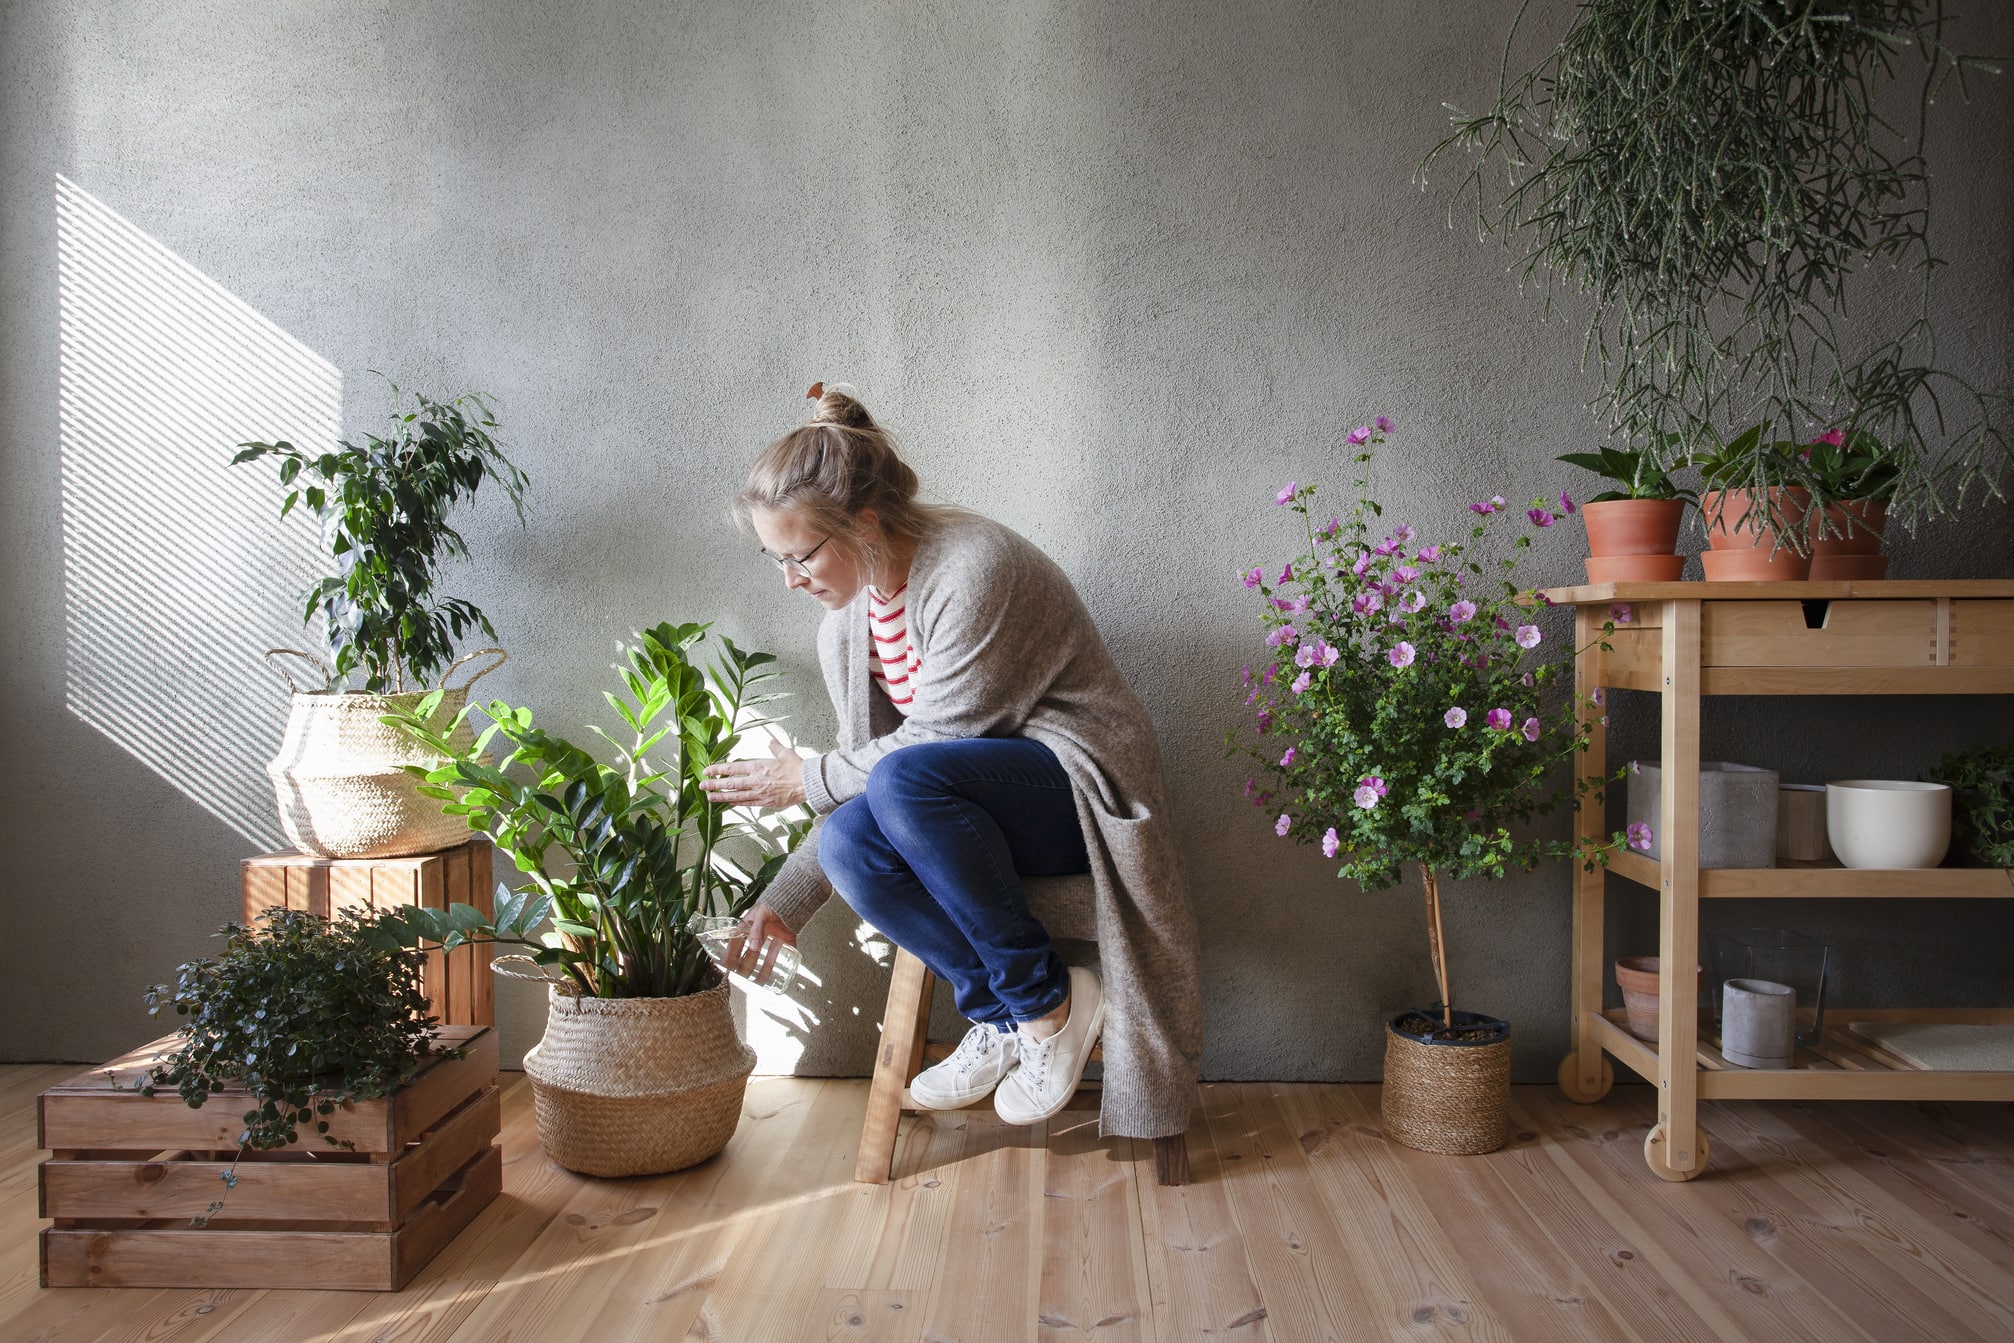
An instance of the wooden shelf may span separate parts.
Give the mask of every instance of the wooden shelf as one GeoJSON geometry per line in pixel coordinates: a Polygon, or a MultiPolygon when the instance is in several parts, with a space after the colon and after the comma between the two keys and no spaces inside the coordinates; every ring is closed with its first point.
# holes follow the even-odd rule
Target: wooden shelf
{"type": "MultiPolygon", "coordinates": [[[[1790,1069],[1749,1069],[1729,1063],[1720,1052],[1717,1038],[1703,1022],[1695,1058],[1699,1070],[1698,1093],[1701,1099],[1884,1100],[1957,1100],[2014,1101],[2014,1073],[1922,1069],[1844,1028],[1853,1021],[1892,1021],[2014,1025],[2014,1009],[1831,1009],[1816,1046],[1799,1046],[1790,1069]]],[[[1602,1048],[1649,1083],[1656,1084],[1659,1068],[1658,1046],[1629,1034],[1622,1024],[1622,1009],[1591,1015],[1586,1024],[1602,1048]]]]}
{"type": "Polygon", "coordinates": [[[1883,580],[1826,582],[1628,582],[1573,585],[1544,590],[1543,596],[1555,605],[1586,605],[1615,602],[1634,602],[1755,600],[1915,599],[1942,597],[1982,599],[2014,599],[2014,580],[1883,580]]]}
{"type": "MultiPolygon", "coordinates": [[[[1848,869],[1834,863],[1787,863],[1771,869],[1702,869],[1698,876],[1701,899],[1760,898],[1886,898],[1897,899],[2014,898],[2014,871],[1988,868],[1949,868],[1894,870],[1848,869]]],[[[1615,873],[1652,890],[1662,889],[1659,863],[1638,852],[1612,854],[1608,868],[1615,873]]]]}

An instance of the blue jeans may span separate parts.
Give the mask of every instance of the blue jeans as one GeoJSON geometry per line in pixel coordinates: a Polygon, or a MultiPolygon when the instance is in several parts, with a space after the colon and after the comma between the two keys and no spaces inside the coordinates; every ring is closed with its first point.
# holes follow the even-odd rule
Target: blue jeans
{"type": "Polygon", "coordinates": [[[1019,877],[1087,872],[1088,858],[1068,776],[1049,747],[1023,738],[977,738],[899,747],[872,767],[864,794],[844,803],[827,816],[819,841],[819,861],[835,888],[861,917],[952,985],[960,1015],[1005,1031],[1057,1009],[1067,999],[1068,974],[1044,927],[1031,914],[1019,877]]]}

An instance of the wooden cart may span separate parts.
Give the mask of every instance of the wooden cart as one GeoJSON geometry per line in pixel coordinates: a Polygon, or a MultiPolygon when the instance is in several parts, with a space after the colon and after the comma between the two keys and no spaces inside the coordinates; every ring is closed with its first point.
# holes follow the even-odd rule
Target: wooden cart
{"type": "MultiPolygon", "coordinates": [[[[1666,1180],[1688,1180],[1705,1168],[1711,1147],[1696,1118],[1700,1099],[2014,1100],[2014,1072],[1925,1071],[1844,1029],[1852,1021],[2014,1023],[2014,1009],[1872,1010],[1827,1007],[1825,1036],[1786,1070],[1748,1070],[1730,1065],[1698,1024],[1699,900],[1720,898],[2006,898],[2014,895],[2014,873],[1998,869],[1848,870],[1830,862],[1747,870],[1699,870],[1697,821],[1701,697],[1731,695],[2014,694],[2014,582],[1995,581],[1809,583],[1619,583],[1557,588],[1545,594],[1554,604],[1576,607],[1576,690],[1585,698],[1599,686],[1655,692],[1662,697],[1660,861],[1630,851],[1615,855],[1608,870],[1659,892],[1661,989],[1658,1041],[1641,1042],[1603,1011],[1605,872],[1575,870],[1571,1049],[1559,1068],[1559,1085],[1576,1102],[1598,1102],[1613,1084],[1610,1055],[1658,1087],[1658,1121],[1646,1140],[1646,1160],[1666,1180]],[[1601,630],[1611,618],[1618,622],[1603,651],[1601,630]]],[[[1607,774],[1603,709],[1582,705],[1593,742],[1576,767],[1583,781],[1607,774]]],[[[1590,806],[1576,822],[1584,838],[1610,834],[1600,808],[1590,806]]]]}

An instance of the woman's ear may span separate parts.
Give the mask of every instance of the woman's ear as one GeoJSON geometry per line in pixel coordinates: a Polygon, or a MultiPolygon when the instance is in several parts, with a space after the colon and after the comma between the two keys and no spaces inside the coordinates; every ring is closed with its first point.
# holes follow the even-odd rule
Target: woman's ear
{"type": "Polygon", "coordinates": [[[880,539],[883,535],[877,511],[870,506],[862,509],[855,517],[862,532],[874,539],[880,539]]]}

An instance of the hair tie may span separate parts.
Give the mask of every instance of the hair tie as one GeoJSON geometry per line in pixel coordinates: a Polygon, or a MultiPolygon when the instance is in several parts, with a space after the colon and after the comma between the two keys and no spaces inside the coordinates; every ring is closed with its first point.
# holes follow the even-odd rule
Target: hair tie
{"type": "Polygon", "coordinates": [[[806,394],[807,399],[821,400],[824,394],[824,384],[821,380],[811,385],[806,394]]]}

